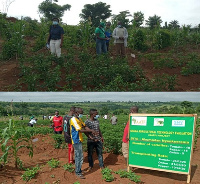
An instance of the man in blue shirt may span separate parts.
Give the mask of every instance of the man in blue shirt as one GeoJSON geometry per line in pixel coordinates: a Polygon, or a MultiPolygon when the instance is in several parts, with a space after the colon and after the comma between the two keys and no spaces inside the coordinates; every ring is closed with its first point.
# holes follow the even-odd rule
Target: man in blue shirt
{"type": "Polygon", "coordinates": [[[48,39],[48,43],[50,44],[50,48],[51,54],[55,54],[58,57],[62,56],[61,55],[61,49],[63,42],[63,37],[64,31],[62,27],[58,25],[59,23],[59,19],[57,18],[53,18],[53,25],[50,27],[48,39]]]}

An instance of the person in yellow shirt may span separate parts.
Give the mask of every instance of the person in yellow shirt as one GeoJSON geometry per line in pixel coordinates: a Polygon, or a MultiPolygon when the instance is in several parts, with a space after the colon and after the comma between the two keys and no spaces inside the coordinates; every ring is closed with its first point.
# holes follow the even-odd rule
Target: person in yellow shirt
{"type": "Polygon", "coordinates": [[[85,126],[85,124],[82,120],[83,112],[82,108],[77,107],[76,109],[75,107],[75,112],[74,116],[70,119],[70,128],[72,143],[74,148],[75,154],[75,172],[77,176],[78,177],[82,179],[86,179],[85,178],[82,173],[81,166],[82,168],[83,158],[83,153],[82,146],[83,138],[82,133],[90,133],[95,134],[97,133],[93,130],[92,130],[85,126]]]}

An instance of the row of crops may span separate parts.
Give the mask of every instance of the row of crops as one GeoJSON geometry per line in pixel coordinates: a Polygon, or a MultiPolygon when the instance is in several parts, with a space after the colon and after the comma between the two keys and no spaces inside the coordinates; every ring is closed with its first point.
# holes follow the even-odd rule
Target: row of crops
{"type": "MultiPolygon", "coordinates": [[[[59,59],[52,56],[44,48],[47,39],[50,23],[43,22],[39,23],[35,21],[28,21],[20,20],[14,23],[9,22],[0,15],[0,33],[3,39],[2,50],[0,54],[0,61],[6,62],[13,58],[19,61],[20,73],[21,78],[16,82],[15,91],[23,90],[20,88],[25,85],[28,91],[53,91],[57,90],[66,91],[74,91],[78,90],[91,91],[171,91],[175,90],[179,77],[175,74],[170,75],[163,72],[163,74],[154,74],[153,79],[148,79],[140,63],[144,61],[153,63],[153,68],[158,70],[162,69],[166,70],[174,68],[180,68],[180,75],[186,76],[200,73],[200,58],[198,52],[200,40],[200,34],[198,29],[192,29],[186,26],[178,29],[171,29],[171,30],[160,28],[151,29],[147,28],[140,28],[128,27],[129,36],[128,45],[129,50],[137,55],[134,66],[130,66],[129,61],[131,57],[121,58],[113,57],[113,53],[108,53],[107,55],[96,57],[95,49],[94,32],[95,27],[90,26],[87,22],[76,26],[62,25],[65,32],[63,46],[63,56],[59,59]]],[[[111,49],[113,44],[111,39],[111,49]]]]}

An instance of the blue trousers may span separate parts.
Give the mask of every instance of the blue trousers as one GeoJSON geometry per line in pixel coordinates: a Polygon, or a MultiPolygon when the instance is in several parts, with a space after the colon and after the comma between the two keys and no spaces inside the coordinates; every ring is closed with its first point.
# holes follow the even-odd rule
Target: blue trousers
{"type": "Polygon", "coordinates": [[[73,144],[75,155],[75,171],[76,175],[78,175],[82,173],[81,166],[82,168],[83,160],[83,153],[82,146],[82,142],[78,142],[80,143],[73,144]]]}
{"type": "Polygon", "coordinates": [[[106,40],[96,39],[96,51],[97,55],[100,55],[102,53],[106,53],[107,51],[106,40]]]}

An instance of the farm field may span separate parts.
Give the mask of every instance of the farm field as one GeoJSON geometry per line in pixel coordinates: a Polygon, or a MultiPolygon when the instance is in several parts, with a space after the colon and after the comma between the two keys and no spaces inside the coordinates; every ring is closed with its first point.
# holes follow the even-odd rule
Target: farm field
{"type": "Polygon", "coordinates": [[[0,91],[199,91],[200,89],[200,52],[199,47],[200,41],[200,35],[198,30],[192,29],[185,27],[175,30],[171,30],[160,28],[153,30],[146,28],[138,28],[128,27],[129,35],[127,53],[126,58],[120,58],[116,55],[113,43],[113,39],[111,39],[109,53],[98,57],[96,56],[94,36],[95,27],[88,26],[87,22],[76,26],[62,25],[65,32],[61,58],[56,58],[50,55],[49,51],[45,47],[48,31],[50,24],[45,22],[39,23],[32,21],[28,22],[20,20],[13,22],[1,18],[0,23],[2,27],[0,31],[3,35],[0,39],[0,60],[1,64],[0,83],[0,91]],[[135,54],[135,58],[130,55],[135,54]]]}
{"type": "MultiPolygon", "coordinates": [[[[60,143],[55,135],[52,134],[52,130],[49,126],[49,120],[40,120],[36,126],[32,128],[27,126],[27,121],[16,121],[14,125],[15,126],[14,131],[19,131],[19,135],[26,135],[29,137],[33,147],[33,157],[29,158],[29,150],[23,148],[18,150],[18,156],[21,161],[17,169],[15,168],[14,159],[10,153],[8,156],[8,162],[0,171],[0,184],[7,184],[15,183],[19,184],[30,183],[30,184],[37,183],[59,184],[80,182],[81,184],[92,183],[108,183],[102,178],[102,174],[98,165],[98,160],[94,152],[94,167],[92,171],[86,172],[88,165],[86,147],[86,138],[84,135],[83,151],[84,149],[84,162],[82,168],[85,173],[86,179],[82,180],[77,178],[74,173],[64,169],[64,164],[65,166],[68,160],[67,147],[64,142],[60,143]],[[29,169],[39,167],[39,169],[34,177],[28,181],[24,181],[22,176],[26,172],[22,169],[29,169]],[[56,162],[59,163],[58,167],[52,167],[56,162]],[[25,131],[23,128],[25,125],[25,131]],[[55,162],[52,162],[53,158],[55,162]],[[49,162],[53,163],[49,164],[49,162]]],[[[126,168],[125,162],[123,157],[121,154],[121,140],[128,115],[118,115],[119,123],[115,126],[110,124],[109,120],[100,119],[100,127],[105,140],[104,145],[104,154],[103,154],[105,166],[112,170],[112,173],[115,179],[111,183],[117,184],[121,183],[126,184],[135,183],[127,178],[120,178],[120,175],[115,173],[115,172],[126,168]]],[[[136,168],[132,168],[133,172],[138,176],[140,176],[141,183],[152,184],[185,184],[187,179],[186,175],[141,169],[136,168]]],[[[195,138],[195,147],[191,163],[192,172],[191,177],[191,184],[198,184],[200,175],[200,167],[199,169],[200,160],[199,156],[200,152],[200,139],[199,135],[200,129],[198,119],[195,138]]],[[[8,122],[1,121],[0,124],[2,131],[8,124],[8,122]]],[[[0,151],[0,156],[3,154],[0,151]]]]}
{"type": "MultiPolygon", "coordinates": [[[[85,172],[86,180],[81,180],[76,178],[75,174],[64,170],[62,166],[67,163],[67,149],[55,149],[51,144],[52,139],[49,139],[49,135],[38,135],[33,138],[38,138],[38,142],[34,143],[34,155],[32,159],[28,158],[28,154],[25,150],[20,152],[20,158],[26,163],[25,166],[28,167],[34,167],[38,164],[43,165],[38,173],[35,178],[31,179],[28,183],[30,184],[37,183],[43,183],[47,182],[50,184],[56,183],[61,184],[67,183],[72,184],[78,181],[82,184],[86,184],[89,183],[93,184],[98,183],[107,183],[102,179],[102,175],[99,168],[98,163],[97,157],[95,157],[94,166],[94,170],[90,172],[85,172]],[[47,162],[53,158],[57,159],[61,162],[61,166],[57,168],[50,169],[47,162]]],[[[185,184],[187,179],[188,178],[184,175],[164,172],[133,168],[134,172],[141,177],[141,182],[148,184],[185,184]]],[[[0,180],[1,184],[12,184],[10,183],[22,184],[27,183],[21,179],[21,175],[25,172],[14,168],[14,165],[10,164],[4,169],[0,171],[0,180]]],[[[105,165],[114,171],[126,168],[124,163],[124,159],[122,155],[118,155],[111,153],[104,153],[103,156],[105,165]]],[[[200,155],[200,138],[198,138],[197,144],[197,148],[194,152],[192,162],[192,171],[191,184],[199,184],[200,170],[199,166],[200,162],[199,153],[200,155]]],[[[124,184],[135,183],[126,178],[120,178],[118,174],[114,174],[115,180],[110,183],[117,184],[122,183],[124,184]]],[[[85,151],[84,156],[83,171],[86,171],[88,167],[87,157],[87,153],[85,151]]]]}

